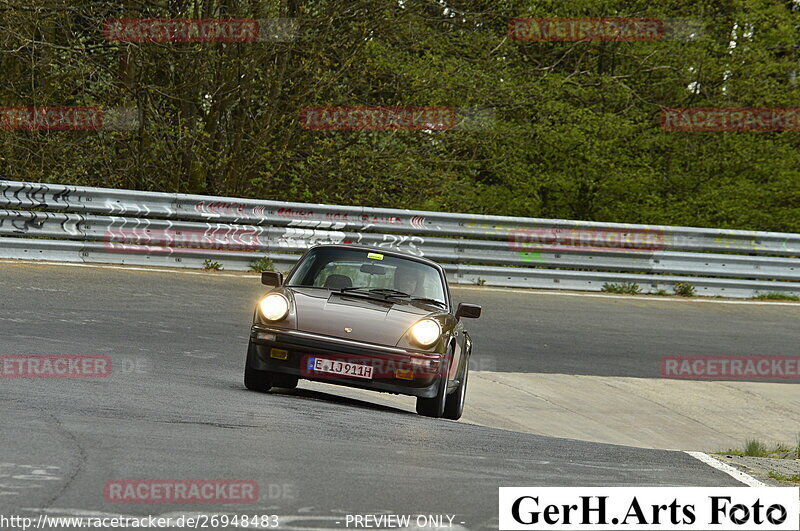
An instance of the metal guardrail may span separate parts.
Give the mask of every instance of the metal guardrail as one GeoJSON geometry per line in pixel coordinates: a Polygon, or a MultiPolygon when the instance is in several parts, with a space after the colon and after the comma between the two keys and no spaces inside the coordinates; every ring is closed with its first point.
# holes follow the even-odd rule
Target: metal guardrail
{"type": "Polygon", "coordinates": [[[221,263],[228,270],[247,270],[255,260],[266,257],[285,270],[311,245],[322,243],[360,243],[425,256],[444,264],[452,282],[485,285],[598,291],[607,283],[636,283],[646,292],[671,291],[678,282],[692,284],[698,295],[748,297],[763,293],[800,294],[800,234],[557,220],[298,203],[17,182],[0,180],[0,258],[32,259],[201,268],[206,259],[221,263]]]}

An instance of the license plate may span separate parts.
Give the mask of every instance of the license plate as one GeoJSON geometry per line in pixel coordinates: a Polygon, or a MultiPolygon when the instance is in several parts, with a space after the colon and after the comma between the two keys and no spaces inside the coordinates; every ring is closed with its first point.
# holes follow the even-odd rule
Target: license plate
{"type": "Polygon", "coordinates": [[[331,360],[323,358],[309,358],[308,364],[309,368],[313,371],[365,379],[372,379],[373,373],[373,367],[365,365],[352,363],[336,360],[331,360]]]}

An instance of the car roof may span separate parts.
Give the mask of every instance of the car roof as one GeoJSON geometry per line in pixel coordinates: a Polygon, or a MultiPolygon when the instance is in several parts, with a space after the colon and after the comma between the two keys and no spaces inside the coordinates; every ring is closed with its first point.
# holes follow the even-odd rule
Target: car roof
{"type": "Polygon", "coordinates": [[[372,252],[378,252],[382,254],[418,261],[434,267],[443,271],[443,269],[441,265],[429,259],[401,251],[372,246],[357,244],[320,244],[312,246],[309,250],[321,248],[335,248],[355,250],[360,250],[372,252]]]}

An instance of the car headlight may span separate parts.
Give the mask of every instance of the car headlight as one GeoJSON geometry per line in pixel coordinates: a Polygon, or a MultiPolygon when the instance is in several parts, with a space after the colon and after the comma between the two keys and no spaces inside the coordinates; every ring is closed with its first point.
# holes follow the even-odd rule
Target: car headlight
{"type": "Polygon", "coordinates": [[[277,321],[283,319],[288,314],[289,308],[289,301],[285,296],[276,293],[268,295],[262,299],[259,305],[262,316],[266,319],[272,321],[277,321]]]}
{"type": "Polygon", "coordinates": [[[430,319],[423,319],[412,326],[411,331],[412,336],[416,342],[423,346],[430,346],[438,340],[442,332],[441,327],[437,321],[430,319]]]}

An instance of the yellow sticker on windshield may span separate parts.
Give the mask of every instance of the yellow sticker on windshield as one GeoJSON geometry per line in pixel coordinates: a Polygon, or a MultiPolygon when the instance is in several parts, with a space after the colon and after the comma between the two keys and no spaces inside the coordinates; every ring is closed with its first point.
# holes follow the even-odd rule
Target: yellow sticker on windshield
{"type": "Polygon", "coordinates": [[[382,260],[383,260],[384,256],[383,254],[375,253],[368,253],[367,258],[371,259],[382,260]]]}

